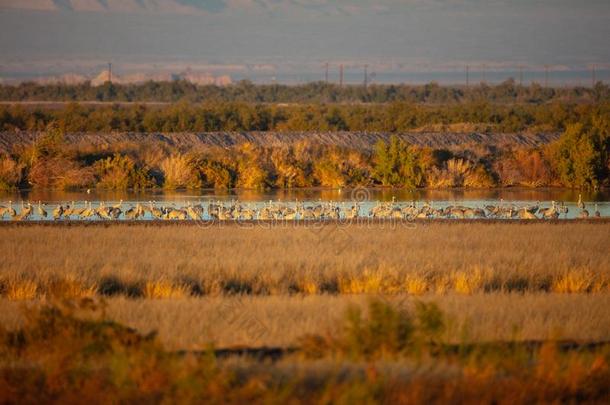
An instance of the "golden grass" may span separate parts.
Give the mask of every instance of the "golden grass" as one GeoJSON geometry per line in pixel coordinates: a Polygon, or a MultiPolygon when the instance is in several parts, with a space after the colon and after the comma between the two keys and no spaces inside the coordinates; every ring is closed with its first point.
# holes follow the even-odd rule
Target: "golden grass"
{"type": "MultiPolygon", "coordinates": [[[[156,334],[148,334],[104,318],[105,305],[89,298],[75,301],[27,307],[22,325],[10,330],[0,326],[0,403],[147,403],[151,402],[206,403],[442,403],[607,403],[610,374],[610,348],[608,344],[590,345],[583,344],[570,348],[552,341],[521,343],[515,340],[474,344],[463,341],[452,345],[443,334],[449,325],[447,315],[433,302],[415,302],[411,309],[376,299],[341,312],[334,333],[328,335],[321,329],[297,339],[296,353],[278,350],[283,357],[273,362],[246,356],[223,358],[212,347],[196,352],[177,353],[166,347],[156,334]]],[[[257,350],[260,355],[271,350],[257,350]]]]}
{"type": "Polygon", "coordinates": [[[30,300],[36,298],[38,289],[38,284],[31,280],[10,280],[5,283],[5,295],[8,299],[13,300],[30,300]]]}
{"type": "Polygon", "coordinates": [[[412,276],[410,275],[406,277],[405,284],[405,288],[407,293],[413,295],[421,295],[427,292],[430,287],[428,281],[420,277],[414,275],[412,276]]]}
{"type": "MultiPolygon", "coordinates": [[[[610,284],[610,262],[603,253],[610,244],[609,224],[571,223],[558,224],[441,224],[417,224],[416,228],[382,225],[338,227],[330,224],[320,228],[287,225],[268,228],[231,226],[204,228],[194,226],[176,227],[159,227],[151,224],[134,226],[112,225],[107,227],[95,226],[50,227],[46,226],[0,227],[0,249],[3,253],[0,277],[5,280],[20,280],[28,285],[17,287],[30,292],[11,293],[11,296],[88,296],[92,294],[162,297],[219,294],[281,295],[298,293],[303,294],[446,294],[454,292],[465,294],[500,291],[515,292],[553,291],[562,293],[607,291],[610,284]]],[[[9,296],[8,286],[0,287],[0,295],[9,296]]]]}
{"type": "Polygon", "coordinates": [[[475,292],[479,292],[482,288],[484,279],[481,271],[476,267],[472,272],[458,272],[453,275],[454,281],[454,289],[457,293],[464,294],[471,294],[475,292]]]}
{"type": "MultiPolygon", "coordinates": [[[[342,314],[352,305],[366,306],[370,295],[293,295],[289,296],[238,296],[190,297],[167,299],[129,299],[124,297],[106,298],[106,317],[146,333],[156,330],[164,344],[170,349],[205,349],[210,341],[220,347],[239,346],[287,346],[295,343],[298,337],[306,334],[333,333],[340,327],[342,314]]],[[[610,336],[610,294],[502,293],[477,293],[472,295],[450,294],[439,296],[426,295],[415,297],[409,295],[391,296],[373,295],[396,305],[411,308],[415,300],[436,302],[450,319],[446,337],[450,342],[476,341],[570,339],[586,341],[608,340],[610,336]]],[[[0,299],[0,324],[11,329],[23,323],[23,317],[20,309],[24,302],[0,299]]],[[[31,301],[26,305],[36,305],[37,301],[31,301]]]]}
{"type": "Polygon", "coordinates": [[[188,287],[184,285],[176,285],[170,281],[164,280],[159,280],[155,281],[147,281],[144,286],[143,291],[143,297],[151,299],[158,299],[181,298],[190,295],[188,287]]]}

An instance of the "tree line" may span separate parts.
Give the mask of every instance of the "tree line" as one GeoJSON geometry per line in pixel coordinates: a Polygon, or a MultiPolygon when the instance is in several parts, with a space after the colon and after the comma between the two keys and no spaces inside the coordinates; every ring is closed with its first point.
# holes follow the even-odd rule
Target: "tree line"
{"type": "Polygon", "coordinates": [[[482,101],[453,104],[431,105],[398,102],[379,104],[271,104],[228,102],[195,104],[184,102],[162,106],[134,105],[86,106],[75,102],[59,108],[24,107],[20,105],[0,106],[0,131],[43,131],[50,124],[58,125],[64,132],[197,132],[224,131],[357,131],[380,132],[439,131],[460,132],[562,132],[570,125],[580,123],[589,124],[597,117],[610,115],[610,102],[586,104],[572,103],[522,104],[505,105],[482,101]]]}
{"type": "Polygon", "coordinates": [[[43,85],[32,82],[28,82],[15,85],[0,85],[0,101],[89,101],[112,102],[227,102],[270,103],[377,103],[398,102],[421,103],[462,103],[485,101],[495,103],[525,103],[536,104],[561,101],[562,102],[586,103],[610,101],[610,90],[608,86],[599,81],[594,87],[546,87],[536,83],[524,86],[517,84],[514,79],[509,79],[497,85],[480,84],[468,86],[442,86],[434,82],[423,85],[398,84],[348,85],[341,86],[332,83],[316,82],[299,85],[282,85],[278,84],[256,85],[248,81],[241,81],[230,86],[198,85],[185,81],[154,82],[150,81],[139,84],[117,84],[108,82],[100,86],[93,86],[88,82],[73,85],[60,83],[43,85]]]}

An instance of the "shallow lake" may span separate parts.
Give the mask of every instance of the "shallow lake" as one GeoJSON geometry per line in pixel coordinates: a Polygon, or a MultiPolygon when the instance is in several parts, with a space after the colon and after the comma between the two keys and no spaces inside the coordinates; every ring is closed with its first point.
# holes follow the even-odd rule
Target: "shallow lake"
{"type": "MultiPolygon", "coordinates": [[[[377,203],[394,201],[403,206],[415,202],[420,206],[426,201],[436,208],[442,208],[452,205],[461,205],[474,208],[482,208],[488,205],[499,205],[520,207],[533,205],[540,201],[540,207],[551,207],[551,200],[568,207],[567,215],[562,214],[560,218],[576,218],[580,212],[577,203],[580,193],[587,209],[592,216],[596,206],[602,216],[610,217],[610,190],[584,192],[568,189],[533,189],[515,188],[472,190],[430,190],[426,189],[414,190],[371,188],[363,188],[349,189],[307,189],[262,191],[246,190],[224,190],[169,191],[157,190],[139,192],[127,191],[107,191],[101,190],[77,191],[22,190],[17,192],[0,192],[0,205],[7,206],[11,200],[13,206],[19,213],[22,203],[37,206],[40,200],[44,208],[49,212],[59,204],[83,207],[90,201],[95,209],[102,200],[107,207],[123,201],[123,211],[139,202],[147,206],[151,200],[155,206],[179,208],[191,204],[202,204],[205,208],[211,202],[220,202],[226,204],[237,201],[243,205],[258,209],[269,203],[295,207],[297,201],[307,205],[329,202],[337,203],[341,208],[350,207],[353,201],[360,202],[361,214],[365,216],[377,203]]],[[[40,219],[35,210],[30,219],[40,219]]],[[[6,214],[3,220],[10,220],[6,214]]],[[[151,219],[148,215],[143,219],[151,219]]]]}

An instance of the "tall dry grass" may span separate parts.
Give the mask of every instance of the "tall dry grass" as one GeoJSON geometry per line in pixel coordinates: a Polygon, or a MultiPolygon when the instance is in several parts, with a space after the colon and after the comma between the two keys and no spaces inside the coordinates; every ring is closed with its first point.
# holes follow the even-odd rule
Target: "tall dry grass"
{"type": "Polygon", "coordinates": [[[115,225],[107,227],[93,226],[50,227],[46,226],[0,227],[0,249],[3,253],[0,276],[0,290],[6,297],[9,283],[34,283],[37,296],[56,295],[53,280],[70,280],[86,292],[93,291],[101,295],[150,296],[233,294],[273,295],[292,294],[443,294],[455,292],[463,294],[498,291],[511,292],[543,292],[576,293],[607,292],[610,287],[610,262],[605,252],[610,244],[610,233],[606,224],[578,223],[548,224],[448,224],[417,224],[415,228],[383,224],[340,227],[329,225],[321,227],[285,226],[261,227],[213,226],[158,227],[152,224],[133,226],[115,225]],[[162,282],[158,289],[170,292],[155,292],[154,283],[162,282]]]}
{"type": "MultiPolygon", "coordinates": [[[[106,317],[146,333],[157,330],[162,342],[169,348],[177,350],[204,349],[210,341],[220,347],[243,346],[290,346],[302,335],[320,333],[335,333],[342,325],[342,315],[351,305],[365,306],[371,295],[294,295],[290,296],[223,296],[192,298],[186,297],[166,299],[131,299],[123,297],[106,298],[106,317]]],[[[416,296],[400,295],[394,296],[372,295],[400,307],[411,308],[415,300],[436,302],[449,319],[445,338],[451,342],[470,341],[474,342],[489,341],[567,339],[582,341],[610,341],[610,294],[481,293],[472,295],[451,294],[440,296],[416,296]]],[[[13,301],[0,298],[0,324],[12,329],[22,324],[24,319],[20,309],[24,306],[34,306],[46,301],[13,301]]]]}
{"type": "Polygon", "coordinates": [[[607,345],[569,350],[551,341],[540,345],[520,344],[516,341],[449,345],[442,335],[447,326],[447,315],[433,303],[416,303],[411,310],[376,300],[369,302],[366,314],[362,306],[349,308],[341,317],[342,325],[334,335],[309,335],[298,340],[300,347],[296,354],[285,353],[278,362],[262,361],[245,357],[222,359],[212,347],[203,352],[176,353],[167,349],[154,333],[146,334],[104,318],[105,307],[90,299],[26,309],[25,322],[13,331],[0,326],[0,402],[5,403],[160,403],[165,402],[188,403],[450,403],[606,403],[609,393],[610,353],[607,345]]]}

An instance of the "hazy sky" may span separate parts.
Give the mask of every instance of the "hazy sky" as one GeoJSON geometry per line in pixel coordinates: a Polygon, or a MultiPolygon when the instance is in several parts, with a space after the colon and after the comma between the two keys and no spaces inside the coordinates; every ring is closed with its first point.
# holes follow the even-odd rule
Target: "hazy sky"
{"type": "Polygon", "coordinates": [[[50,61],[58,65],[72,64],[82,66],[104,60],[127,64],[182,61],[224,64],[267,63],[294,68],[300,64],[318,64],[322,61],[380,63],[415,70],[471,63],[526,65],[583,66],[610,62],[610,0],[283,0],[0,0],[0,69],[14,68],[20,64],[44,63],[50,61]]]}

